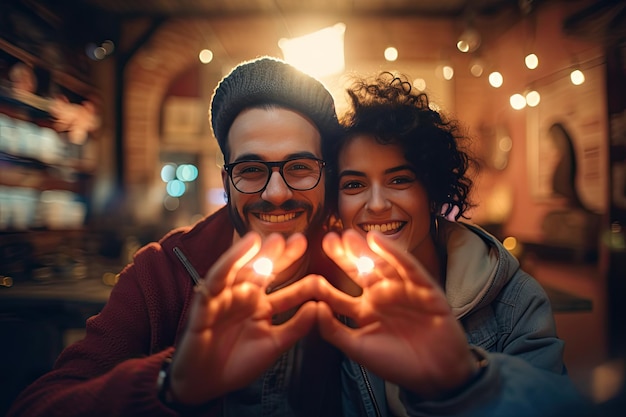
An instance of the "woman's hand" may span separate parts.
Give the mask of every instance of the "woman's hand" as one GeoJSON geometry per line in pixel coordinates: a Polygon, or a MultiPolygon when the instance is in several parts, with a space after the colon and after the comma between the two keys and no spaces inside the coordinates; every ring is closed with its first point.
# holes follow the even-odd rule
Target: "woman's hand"
{"type": "Polygon", "coordinates": [[[314,286],[322,303],[318,307],[318,320],[322,336],[335,345],[350,357],[379,376],[414,392],[426,399],[442,398],[467,382],[478,368],[471,353],[462,327],[453,315],[442,290],[413,256],[395,247],[394,242],[377,232],[368,232],[367,240],[352,230],[346,230],[341,237],[336,234],[328,234],[323,241],[324,251],[364,290],[360,296],[352,297],[318,280],[314,286]],[[355,261],[362,256],[369,256],[374,262],[374,269],[370,272],[359,272],[355,261]],[[356,329],[346,326],[336,318],[336,314],[346,316],[354,322],[356,329]]]}

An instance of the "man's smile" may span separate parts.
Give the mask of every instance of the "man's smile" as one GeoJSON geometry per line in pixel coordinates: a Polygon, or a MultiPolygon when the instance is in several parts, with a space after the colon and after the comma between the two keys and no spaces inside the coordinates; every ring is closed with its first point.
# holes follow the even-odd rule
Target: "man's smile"
{"type": "Polygon", "coordinates": [[[253,213],[253,215],[262,221],[272,223],[281,223],[289,221],[294,219],[302,215],[305,211],[300,211],[298,212],[292,212],[279,214],[257,213],[253,213]]]}

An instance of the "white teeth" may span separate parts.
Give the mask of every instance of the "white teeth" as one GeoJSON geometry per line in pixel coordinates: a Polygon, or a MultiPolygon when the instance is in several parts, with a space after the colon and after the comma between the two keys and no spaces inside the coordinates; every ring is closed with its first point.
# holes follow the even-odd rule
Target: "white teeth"
{"type": "Polygon", "coordinates": [[[287,213],[289,214],[273,215],[263,214],[259,214],[259,218],[263,221],[269,222],[272,223],[279,223],[291,220],[296,217],[296,213],[287,213]]]}
{"type": "Polygon", "coordinates": [[[366,231],[376,230],[382,232],[395,231],[401,227],[403,223],[401,222],[395,221],[397,222],[393,222],[382,224],[365,224],[361,227],[366,231]]]}

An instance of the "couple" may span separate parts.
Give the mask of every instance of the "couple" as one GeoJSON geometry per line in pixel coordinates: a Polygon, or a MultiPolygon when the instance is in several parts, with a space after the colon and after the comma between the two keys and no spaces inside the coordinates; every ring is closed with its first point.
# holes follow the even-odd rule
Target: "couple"
{"type": "Polygon", "coordinates": [[[159,242],[144,246],[125,269],[102,312],[88,320],[86,338],[65,349],[52,370],[28,387],[14,403],[10,416],[312,416],[547,415],[578,397],[564,370],[561,341],[557,338],[549,301],[537,281],[519,269],[519,263],[493,238],[480,229],[445,219],[440,212],[457,219],[469,208],[468,195],[472,183],[466,174],[471,160],[462,149],[457,127],[429,109],[426,95],[413,93],[408,83],[385,72],[373,80],[356,81],[349,91],[352,106],[339,127],[331,94],[317,81],[275,58],[264,57],[240,64],[217,85],[210,108],[212,129],[224,156],[223,182],[228,200],[226,206],[193,226],[171,232],[159,242]],[[366,255],[373,263],[373,269],[359,270],[356,261],[366,255]],[[254,268],[263,257],[271,260],[271,270],[258,271],[254,268]]]}

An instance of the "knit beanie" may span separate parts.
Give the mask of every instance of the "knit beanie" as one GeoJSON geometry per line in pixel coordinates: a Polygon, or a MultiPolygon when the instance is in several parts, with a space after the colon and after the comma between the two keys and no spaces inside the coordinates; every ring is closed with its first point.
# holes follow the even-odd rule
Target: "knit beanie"
{"type": "Polygon", "coordinates": [[[230,128],[234,120],[241,111],[247,108],[267,104],[274,104],[297,111],[310,118],[321,132],[323,149],[327,147],[323,144],[336,134],[339,129],[333,98],[321,82],[279,59],[267,56],[241,63],[220,81],[213,94],[210,110],[210,115],[212,130],[223,154],[226,155],[227,137],[230,128]]]}

